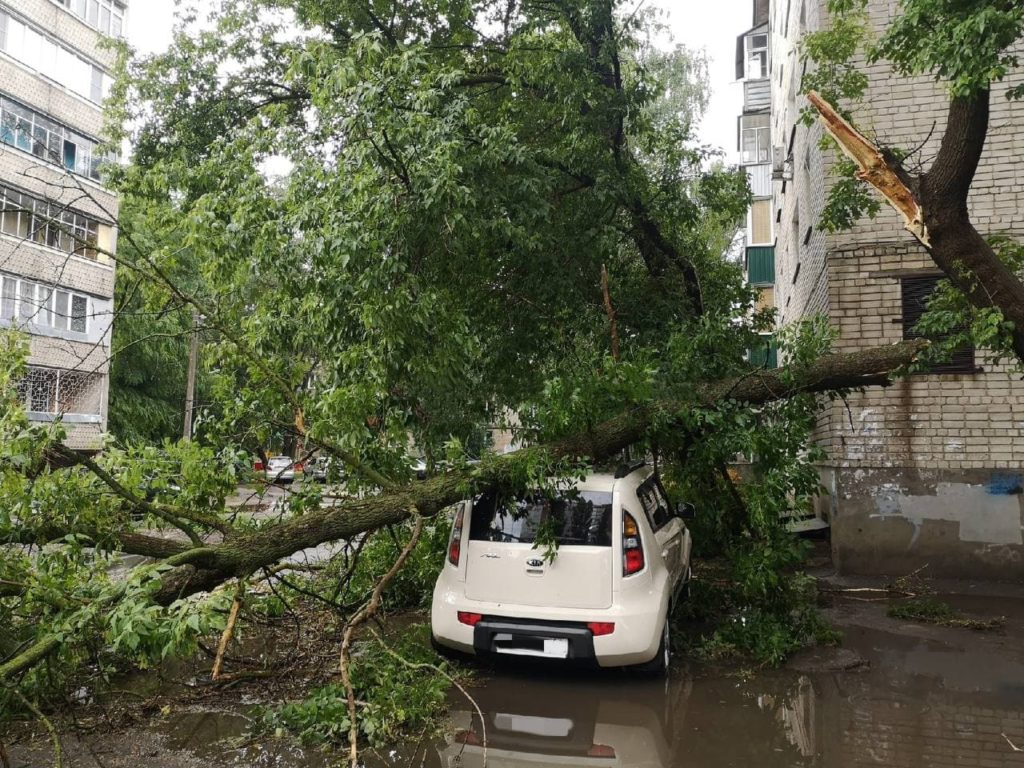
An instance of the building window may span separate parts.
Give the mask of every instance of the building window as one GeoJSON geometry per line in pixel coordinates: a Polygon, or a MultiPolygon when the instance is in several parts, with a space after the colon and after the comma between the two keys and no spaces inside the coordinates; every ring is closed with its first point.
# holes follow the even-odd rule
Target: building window
{"type": "Polygon", "coordinates": [[[20,323],[31,324],[35,327],[87,335],[89,330],[91,301],[88,296],[70,291],[41,284],[12,275],[0,275],[0,321],[10,322],[16,320],[20,323]]]}
{"type": "Polygon", "coordinates": [[[767,33],[748,35],[745,39],[746,53],[745,61],[746,61],[745,75],[746,79],[759,79],[767,77],[768,71],[767,33]]]}
{"type": "Polygon", "coordinates": [[[769,116],[766,113],[740,116],[740,136],[741,164],[755,164],[768,163],[770,156],[770,137],[769,116]]]}
{"type": "Polygon", "coordinates": [[[110,0],[54,0],[59,4],[88,24],[105,34],[114,37],[120,37],[122,33],[126,6],[122,3],[110,0]]]}
{"type": "Polygon", "coordinates": [[[0,232],[69,254],[93,260],[97,259],[101,232],[105,237],[105,242],[109,242],[108,232],[110,225],[98,221],[88,216],[66,208],[5,187],[0,186],[0,232]]]}
{"type": "MultiPolygon", "coordinates": [[[[923,276],[901,278],[902,314],[902,322],[903,338],[907,340],[925,336],[916,330],[917,323],[926,310],[927,303],[933,293],[940,278],[936,276],[923,276]]],[[[974,373],[976,369],[974,359],[974,347],[970,343],[956,349],[947,361],[931,365],[927,373],[974,373]]],[[[936,339],[941,341],[943,336],[936,339]]]]}
{"type": "Polygon", "coordinates": [[[34,366],[30,366],[27,373],[15,386],[26,411],[51,415],[75,414],[80,415],[100,415],[100,376],[84,372],[34,366]]]}
{"type": "Polygon", "coordinates": [[[5,11],[0,10],[0,50],[28,67],[37,71],[81,96],[98,104],[107,96],[113,79],[100,68],[27,25],[5,11]]]}
{"type": "Polygon", "coordinates": [[[9,98],[0,96],[0,142],[33,154],[40,159],[59,165],[70,171],[97,181],[100,181],[100,166],[115,159],[98,151],[98,143],[58,124],[41,114],[9,98]]]}

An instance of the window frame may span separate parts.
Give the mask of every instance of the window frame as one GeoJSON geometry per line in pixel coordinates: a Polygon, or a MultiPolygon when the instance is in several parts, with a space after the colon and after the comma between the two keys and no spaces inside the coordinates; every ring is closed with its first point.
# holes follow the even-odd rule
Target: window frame
{"type": "Polygon", "coordinates": [[[752,113],[739,116],[739,136],[738,149],[740,153],[740,164],[745,166],[768,164],[771,158],[771,149],[770,120],[767,113],[752,113]],[[754,136],[754,148],[750,159],[747,151],[746,146],[746,138],[749,134],[754,136]],[[747,122],[755,124],[749,126],[747,122]]]}
{"type": "Polygon", "coordinates": [[[124,20],[127,9],[126,5],[115,0],[53,0],[53,2],[61,7],[87,25],[106,35],[117,38],[122,36],[124,20]],[[90,16],[95,8],[96,14],[96,20],[90,20],[90,16]],[[106,23],[102,23],[105,11],[107,16],[106,23]]]}
{"type": "Polygon", "coordinates": [[[749,33],[744,40],[744,71],[745,79],[754,80],[767,78],[769,74],[768,59],[768,32],[749,33]],[[759,62],[760,74],[752,74],[752,65],[756,55],[759,62]],[[764,45],[755,47],[753,42],[757,38],[764,38],[764,45]]]}
{"type": "Polygon", "coordinates": [[[99,403],[95,413],[82,410],[74,410],[68,407],[68,394],[65,389],[73,382],[84,380],[82,390],[94,383],[98,375],[84,371],[46,366],[38,366],[30,365],[28,369],[28,376],[19,380],[15,385],[24,406],[27,412],[45,414],[49,416],[63,416],[67,415],[96,417],[101,416],[99,403]],[[47,406],[44,410],[36,407],[41,402],[41,395],[46,397],[47,406]],[[41,372],[45,377],[37,380],[31,377],[41,372]]]}
{"type": "Polygon", "coordinates": [[[652,530],[656,533],[670,524],[676,517],[667,494],[656,475],[652,475],[637,487],[636,496],[652,530]],[[649,509],[648,501],[644,496],[650,492],[656,504],[653,509],[649,509]],[[663,516],[657,514],[663,507],[664,511],[663,516]]]}
{"type": "Polygon", "coordinates": [[[77,337],[89,337],[92,316],[95,310],[93,297],[79,291],[6,273],[0,273],[0,322],[18,325],[24,324],[65,334],[73,334],[77,337]],[[84,302],[84,310],[79,316],[83,330],[73,329],[75,299],[84,302]],[[32,296],[30,301],[31,315],[26,315],[24,292],[26,286],[32,286],[32,296]],[[59,306],[61,296],[67,297],[65,311],[61,312],[59,306]],[[7,317],[3,307],[6,302],[12,309],[12,315],[7,317]]]}
{"type": "Polygon", "coordinates": [[[42,247],[93,262],[98,262],[101,227],[112,227],[109,223],[101,221],[77,210],[33,196],[7,185],[0,184],[0,234],[18,238],[42,247]],[[12,232],[7,229],[10,217],[14,218],[16,231],[12,232]]]}
{"type": "Polygon", "coordinates": [[[0,143],[31,154],[37,158],[59,166],[70,172],[98,183],[102,182],[100,168],[103,163],[116,162],[116,155],[97,152],[101,142],[78,133],[39,112],[4,94],[0,94],[0,143]],[[69,148],[73,149],[73,164],[67,164],[69,148]],[[27,136],[27,142],[19,142],[24,132],[27,136]]]}
{"type": "Polygon", "coordinates": [[[4,30],[0,38],[0,51],[25,66],[56,82],[68,90],[95,104],[101,104],[113,83],[113,79],[106,71],[90,60],[6,9],[0,9],[0,29],[4,30]],[[93,87],[93,70],[98,70],[101,74],[98,98],[93,87]]]}

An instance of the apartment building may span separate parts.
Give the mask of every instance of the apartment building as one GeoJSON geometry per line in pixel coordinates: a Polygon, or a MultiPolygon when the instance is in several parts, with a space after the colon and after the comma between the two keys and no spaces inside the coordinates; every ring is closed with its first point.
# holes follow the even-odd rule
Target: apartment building
{"type": "Polygon", "coordinates": [[[20,386],[31,419],[41,423],[61,418],[66,427],[68,446],[88,450],[98,449],[100,435],[105,432],[115,267],[109,255],[116,248],[118,199],[101,185],[100,166],[107,158],[99,148],[103,122],[101,104],[112,83],[114,53],[100,45],[104,36],[121,36],[127,7],[117,0],[0,0],[0,326],[20,328],[30,336],[29,373],[20,386]]]}
{"type": "MultiPolygon", "coordinates": [[[[771,151],[770,123],[771,97],[769,77],[769,0],[754,0],[752,27],[736,38],[736,79],[743,83],[743,110],[737,121],[737,148],[740,154],[740,164],[746,171],[753,198],[743,230],[743,255],[745,274],[748,284],[757,289],[756,308],[774,307],[775,258],[772,213],[771,151]]],[[[772,333],[762,333],[762,343],[749,351],[750,361],[758,365],[773,368],[777,366],[777,353],[772,333]]]]}
{"type": "MultiPolygon", "coordinates": [[[[834,560],[841,571],[898,574],[925,568],[927,574],[1016,580],[1024,577],[1024,494],[1024,381],[1006,367],[990,364],[983,351],[964,347],[947,363],[832,404],[822,413],[816,437],[830,457],[821,467],[822,483],[830,492],[821,496],[819,514],[830,521],[834,560]]],[[[940,276],[924,249],[903,229],[899,216],[886,206],[875,220],[862,219],[851,230],[830,234],[819,227],[834,158],[820,148],[821,127],[804,127],[799,118],[806,101],[800,94],[805,67],[797,48],[802,35],[826,25],[825,0],[772,0],[769,28],[775,270],[775,299],[782,324],[823,314],[839,332],[838,350],[847,352],[915,337],[915,324],[940,276]]],[[[885,145],[920,149],[913,159],[928,168],[944,130],[948,100],[943,84],[926,77],[910,79],[894,75],[884,62],[863,66],[870,83],[865,99],[854,111],[854,124],[885,145]]],[[[972,216],[982,233],[1024,236],[1024,103],[1009,101],[993,91],[990,133],[970,198],[972,216]]],[[[894,0],[870,0],[871,23],[879,33],[898,10],[894,0]]],[[[1017,71],[1006,86],[1024,83],[1024,72],[1017,71]]]]}

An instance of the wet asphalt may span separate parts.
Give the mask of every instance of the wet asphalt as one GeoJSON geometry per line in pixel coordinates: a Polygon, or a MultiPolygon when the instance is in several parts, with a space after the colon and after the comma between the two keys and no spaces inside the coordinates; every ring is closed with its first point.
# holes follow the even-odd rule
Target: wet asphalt
{"type": "MultiPolygon", "coordinates": [[[[424,766],[450,768],[483,767],[502,768],[521,766],[621,766],[634,768],[860,766],[999,768],[1024,764],[1024,596],[1016,593],[978,595],[969,586],[945,598],[966,616],[1007,618],[1002,632],[982,632],[899,621],[886,616],[887,601],[863,592],[837,592],[829,615],[845,634],[841,649],[816,649],[799,655],[783,670],[744,674],[735,667],[707,668],[677,658],[668,681],[647,680],[616,671],[582,673],[504,665],[481,673],[472,694],[484,717],[464,696],[452,691],[452,729],[444,741],[416,739],[362,755],[367,766],[424,766]]],[[[64,765],[73,768],[271,766],[282,768],[317,768],[344,765],[344,753],[305,749],[280,738],[254,742],[245,737],[250,725],[249,714],[197,708],[156,717],[134,728],[81,739],[65,737],[64,765]]],[[[11,763],[16,768],[52,764],[45,739],[32,744],[10,745],[11,763]]]]}

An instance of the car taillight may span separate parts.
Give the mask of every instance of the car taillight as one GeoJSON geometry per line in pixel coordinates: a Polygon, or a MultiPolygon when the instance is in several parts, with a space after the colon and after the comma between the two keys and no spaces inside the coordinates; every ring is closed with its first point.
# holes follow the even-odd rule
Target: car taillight
{"type": "Polygon", "coordinates": [[[293,468],[294,472],[303,472],[304,470],[304,466],[302,463],[298,462],[294,464],[293,468]]]}
{"type": "Polygon", "coordinates": [[[623,557],[623,575],[628,576],[641,571],[644,567],[645,561],[639,529],[635,519],[628,512],[623,512],[623,530],[622,535],[623,557]]]}
{"type": "Polygon", "coordinates": [[[457,612],[458,621],[471,627],[476,625],[483,618],[482,614],[462,611],[457,612]]]}
{"type": "Polygon", "coordinates": [[[265,471],[265,467],[263,463],[259,461],[254,463],[253,468],[255,472],[261,472],[265,471]]]}
{"type": "Polygon", "coordinates": [[[612,634],[614,631],[615,626],[614,622],[588,622],[587,626],[594,636],[602,636],[612,634]]]}
{"type": "Polygon", "coordinates": [[[616,754],[614,748],[610,746],[601,744],[593,744],[590,748],[587,753],[589,757],[610,758],[615,758],[616,754]]]}
{"type": "Polygon", "coordinates": [[[459,566],[461,550],[461,542],[463,525],[464,507],[460,506],[456,515],[452,530],[448,551],[448,560],[452,565],[459,566]]]}

